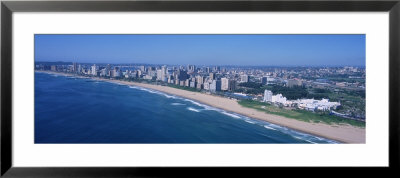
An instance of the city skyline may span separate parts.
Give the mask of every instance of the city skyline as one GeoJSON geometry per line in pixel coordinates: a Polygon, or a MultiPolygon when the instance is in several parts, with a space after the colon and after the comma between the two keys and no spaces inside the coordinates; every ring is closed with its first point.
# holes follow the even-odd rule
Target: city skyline
{"type": "MultiPolygon", "coordinates": [[[[195,65],[197,67],[213,67],[217,66],[222,67],[236,68],[234,67],[245,68],[325,68],[323,67],[330,68],[353,67],[361,68],[365,68],[365,66],[351,65],[210,65],[203,64],[199,65],[195,65]]],[[[136,66],[140,65],[145,66],[185,66],[192,65],[194,64],[175,64],[155,63],[151,64],[147,63],[122,63],[102,62],[77,62],[76,60],[72,60],[70,61],[35,61],[35,63],[63,63],[62,66],[65,63],[68,63],[72,65],[73,63],[82,64],[86,64],[90,65],[94,64],[103,65],[107,65],[107,64],[116,66],[127,65],[131,65],[136,66]]]]}
{"type": "Polygon", "coordinates": [[[239,66],[313,66],[356,66],[365,67],[365,35],[35,35],[35,61],[54,62],[102,63],[121,64],[146,64],[153,65],[157,64],[174,65],[186,65],[190,64],[194,65],[239,66]]]}

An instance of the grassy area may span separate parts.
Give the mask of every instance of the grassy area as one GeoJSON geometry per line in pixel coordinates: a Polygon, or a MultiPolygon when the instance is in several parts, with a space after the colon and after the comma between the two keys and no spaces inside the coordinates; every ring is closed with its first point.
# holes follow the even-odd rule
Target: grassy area
{"type": "Polygon", "coordinates": [[[346,112],[350,113],[353,117],[360,116],[364,116],[365,118],[365,93],[363,96],[363,91],[340,91],[339,93],[330,91],[331,90],[323,89],[308,89],[309,94],[310,92],[310,97],[307,97],[317,99],[326,98],[332,101],[340,102],[341,106],[339,112],[346,112]],[[315,97],[316,96],[321,96],[319,97],[315,97]]]}
{"type": "Polygon", "coordinates": [[[286,87],[277,85],[270,85],[265,88],[269,90],[274,94],[281,94],[290,100],[293,100],[301,98],[311,98],[308,96],[309,92],[308,94],[307,88],[299,86],[290,87],[286,87]]]}
{"type": "Polygon", "coordinates": [[[361,115],[365,116],[365,112],[366,100],[360,96],[348,95],[350,94],[345,93],[341,93],[339,94],[335,93],[331,93],[330,92],[329,97],[332,101],[340,101],[342,108],[341,110],[346,111],[350,111],[354,116],[357,115],[361,115]]]}
{"type": "Polygon", "coordinates": [[[241,100],[237,103],[245,107],[251,108],[271,114],[279,115],[281,116],[307,122],[319,123],[334,124],[340,125],[347,124],[358,127],[360,127],[364,128],[365,126],[365,122],[357,121],[323,113],[315,113],[303,110],[290,110],[278,107],[267,103],[250,100],[241,100]]]}

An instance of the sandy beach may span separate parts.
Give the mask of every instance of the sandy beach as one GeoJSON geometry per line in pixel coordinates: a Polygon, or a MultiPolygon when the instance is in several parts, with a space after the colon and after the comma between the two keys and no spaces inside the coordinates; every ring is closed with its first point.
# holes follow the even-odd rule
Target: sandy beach
{"type": "MultiPolygon", "coordinates": [[[[142,83],[113,80],[106,79],[92,78],[95,79],[110,82],[121,84],[138,86],[159,91],[178,96],[190,99],[218,108],[228,111],[233,112],[250,117],[256,119],[263,120],[275,124],[286,127],[303,132],[323,137],[345,143],[365,143],[366,135],[365,128],[361,128],[355,127],[348,125],[331,125],[320,123],[310,123],[275,115],[270,114],[253,109],[244,107],[238,104],[237,100],[197,92],[193,92],[169,87],[165,86],[148,84],[142,83]]],[[[54,72],[50,72],[46,71],[46,73],[52,73],[56,74],[72,76],[76,76],[77,75],[54,72]]]]}

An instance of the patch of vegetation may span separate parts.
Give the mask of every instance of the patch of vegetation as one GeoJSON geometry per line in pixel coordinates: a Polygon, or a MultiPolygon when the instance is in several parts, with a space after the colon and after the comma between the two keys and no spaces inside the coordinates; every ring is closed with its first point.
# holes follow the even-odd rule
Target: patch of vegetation
{"type": "Polygon", "coordinates": [[[247,94],[255,94],[253,95],[263,94],[265,90],[265,89],[263,86],[262,88],[252,89],[248,89],[244,92],[247,94]]]}
{"type": "Polygon", "coordinates": [[[244,83],[239,83],[238,86],[250,88],[257,89],[262,87],[263,85],[260,83],[250,82],[246,82],[244,83]]]}
{"type": "Polygon", "coordinates": [[[185,90],[195,92],[200,92],[201,90],[196,88],[186,87],[187,86],[182,86],[171,84],[167,84],[168,88],[169,87],[185,90]]]}
{"type": "Polygon", "coordinates": [[[235,92],[242,93],[246,91],[244,88],[238,88],[233,91],[235,92]]]}
{"type": "Polygon", "coordinates": [[[265,86],[260,83],[252,82],[247,82],[245,83],[240,83],[237,85],[241,88],[238,88],[234,91],[236,92],[250,94],[256,95],[261,94],[263,94],[266,88],[265,86]]]}
{"type": "Polygon", "coordinates": [[[313,112],[302,110],[290,110],[278,107],[267,103],[250,100],[241,100],[237,102],[244,107],[252,108],[270,114],[280,115],[281,116],[298,120],[306,122],[319,123],[333,124],[340,125],[347,124],[358,127],[365,128],[365,122],[348,119],[333,115],[328,114],[330,113],[324,112],[313,112]]]}
{"type": "Polygon", "coordinates": [[[337,77],[339,78],[331,77],[327,77],[328,80],[336,82],[343,82],[354,83],[358,82],[361,83],[365,83],[365,79],[361,78],[343,78],[337,77]]]}
{"type": "Polygon", "coordinates": [[[274,86],[267,86],[266,89],[271,90],[273,94],[281,94],[285,97],[290,100],[294,100],[302,98],[306,98],[308,97],[308,93],[307,88],[301,86],[287,87],[276,85],[272,85],[274,86]]]}
{"type": "Polygon", "coordinates": [[[132,82],[136,82],[141,83],[146,82],[144,83],[149,83],[149,80],[138,78],[121,78],[120,80],[132,82]]]}

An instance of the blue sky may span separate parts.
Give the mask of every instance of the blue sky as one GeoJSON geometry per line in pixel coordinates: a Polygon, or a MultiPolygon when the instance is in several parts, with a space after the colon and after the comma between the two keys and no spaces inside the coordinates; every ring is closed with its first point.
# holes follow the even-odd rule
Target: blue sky
{"type": "Polygon", "coordinates": [[[346,65],[357,66],[365,66],[365,35],[47,35],[37,34],[35,37],[35,61],[59,61],[74,62],[97,63],[137,63],[160,64],[174,64],[185,65],[189,64],[200,65],[250,65],[255,66],[259,65],[274,66],[342,66],[346,65]]]}

